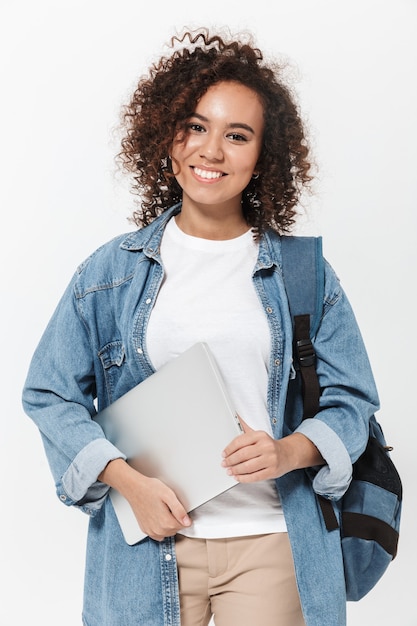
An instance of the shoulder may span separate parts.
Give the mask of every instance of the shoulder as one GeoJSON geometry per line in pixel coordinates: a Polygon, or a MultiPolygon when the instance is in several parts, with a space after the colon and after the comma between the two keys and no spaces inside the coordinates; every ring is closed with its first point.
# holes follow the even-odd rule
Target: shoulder
{"type": "Polygon", "coordinates": [[[280,267],[286,287],[293,285],[293,290],[304,290],[312,287],[312,283],[316,282],[316,301],[319,307],[323,306],[325,311],[334,304],[344,295],[339,278],[332,266],[323,254],[323,240],[321,236],[279,235],[274,230],[270,230],[265,233],[265,239],[274,260],[280,267]]]}
{"type": "Polygon", "coordinates": [[[177,207],[171,207],[146,227],[116,236],[98,248],[83,261],[77,268],[75,280],[75,290],[77,297],[81,297],[89,291],[114,287],[130,280],[134,274],[139,262],[148,260],[154,256],[159,247],[165,226],[177,207]]]}
{"type": "Polygon", "coordinates": [[[324,258],[324,303],[325,307],[330,306],[334,304],[340,299],[343,294],[343,291],[340,280],[337,274],[331,264],[324,258]]]}
{"type": "Polygon", "coordinates": [[[87,292],[112,286],[127,279],[132,273],[134,265],[131,256],[124,251],[123,244],[131,235],[126,233],[116,237],[102,245],[89,255],[78,267],[75,274],[74,283],[75,292],[77,297],[83,297],[87,292]]]}

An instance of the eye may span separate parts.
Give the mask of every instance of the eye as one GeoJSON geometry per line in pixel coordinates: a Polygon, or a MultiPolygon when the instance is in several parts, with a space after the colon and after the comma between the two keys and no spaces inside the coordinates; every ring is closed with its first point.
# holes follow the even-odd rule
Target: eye
{"type": "Polygon", "coordinates": [[[187,130],[192,132],[195,133],[200,133],[205,132],[205,128],[200,124],[195,122],[191,122],[187,124],[187,130]]]}
{"type": "Polygon", "coordinates": [[[232,132],[227,135],[228,138],[235,142],[247,142],[248,140],[246,136],[236,132],[232,132]]]}

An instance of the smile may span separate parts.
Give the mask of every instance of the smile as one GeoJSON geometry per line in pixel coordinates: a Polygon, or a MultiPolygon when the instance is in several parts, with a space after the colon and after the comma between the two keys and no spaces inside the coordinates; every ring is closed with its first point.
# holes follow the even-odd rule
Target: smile
{"type": "Polygon", "coordinates": [[[193,169],[195,174],[200,177],[206,179],[210,180],[217,179],[221,178],[224,174],[219,171],[205,170],[195,167],[193,169]]]}

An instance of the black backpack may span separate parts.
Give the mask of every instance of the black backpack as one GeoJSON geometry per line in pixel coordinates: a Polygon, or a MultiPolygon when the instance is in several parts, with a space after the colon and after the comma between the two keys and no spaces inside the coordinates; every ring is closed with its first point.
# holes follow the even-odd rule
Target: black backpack
{"type": "MultiPolygon", "coordinates": [[[[341,512],[339,520],[330,501],[317,495],[327,530],[331,532],[340,532],[347,596],[347,600],[359,600],[373,588],[397,554],[402,501],[402,486],[400,477],[389,455],[391,448],[387,446],[381,427],[372,415],[367,448],[354,464],[352,482],[340,502],[341,512]]],[[[322,314],[324,283],[324,266],[321,237],[281,237],[283,276],[293,323],[294,335],[293,357],[297,375],[301,377],[303,404],[303,419],[315,416],[319,410],[320,387],[315,367],[314,339],[322,314]]]]}

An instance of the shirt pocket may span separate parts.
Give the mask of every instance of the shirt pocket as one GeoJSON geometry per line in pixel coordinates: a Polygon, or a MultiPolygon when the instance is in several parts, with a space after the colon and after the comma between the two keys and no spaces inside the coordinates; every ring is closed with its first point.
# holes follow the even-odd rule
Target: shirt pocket
{"type": "Polygon", "coordinates": [[[107,344],[99,351],[98,355],[103,367],[105,383],[107,391],[109,404],[114,401],[114,393],[122,374],[123,368],[122,366],[126,359],[125,349],[122,341],[117,340],[107,344]]]}

